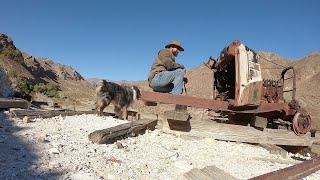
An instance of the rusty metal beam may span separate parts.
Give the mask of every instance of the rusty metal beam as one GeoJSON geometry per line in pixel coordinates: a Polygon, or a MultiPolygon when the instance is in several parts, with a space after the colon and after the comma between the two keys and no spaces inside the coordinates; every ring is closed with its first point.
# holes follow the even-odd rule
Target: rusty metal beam
{"type": "Polygon", "coordinates": [[[256,112],[258,113],[269,112],[278,110],[282,110],[286,112],[287,115],[287,111],[290,109],[288,104],[286,103],[261,103],[259,107],[258,107],[256,112]]]}
{"type": "Polygon", "coordinates": [[[279,180],[283,179],[290,180],[300,179],[309,175],[319,170],[320,170],[320,157],[317,157],[292,166],[282,169],[272,172],[265,174],[252,178],[250,179],[253,180],[272,180],[276,179],[279,180]]]}
{"type": "Polygon", "coordinates": [[[261,103],[258,107],[251,109],[242,107],[240,106],[239,108],[231,105],[228,101],[224,101],[194,97],[189,96],[175,95],[170,94],[166,93],[161,93],[146,91],[141,91],[141,99],[145,101],[154,102],[159,102],[169,104],[176,104],[194,107],[199,108],[210,109],[218,111],[224,111],[242,113],[251,113],[255,114],[260,113],[278,111],[283,111],[287,114],[289,109],[290,109],[287,103],[261,103]]]}
{"type": "Polygon", "coordinates": [[[210,99],[199,98],[195,97],[178,95],[174,95],[166,93],[161,93],[145,91],[141,91],[141,100],[153,102],[159,102],[169,104],[175,104],[189,106],[199,108],[209,109],[216,110],[220,110],[227,111],[229,104],[227,101],[222,101],[210,99]]]}

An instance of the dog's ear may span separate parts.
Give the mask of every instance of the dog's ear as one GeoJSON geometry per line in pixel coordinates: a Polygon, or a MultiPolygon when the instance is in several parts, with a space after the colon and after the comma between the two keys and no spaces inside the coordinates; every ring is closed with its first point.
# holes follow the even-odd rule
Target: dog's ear
{"type": "Polygon", "coordinates": [[[100,80],[99,84],[101,85],[99,86],[106,86],[107,82],[106,80],[100,80]]]}
{"type": "Polygon", "coordinates": [[[136,91],[137,97],[138,100],[141,96],[141,93],[138,87],[137,86],[133,86],[133,89],[136,91]]]}

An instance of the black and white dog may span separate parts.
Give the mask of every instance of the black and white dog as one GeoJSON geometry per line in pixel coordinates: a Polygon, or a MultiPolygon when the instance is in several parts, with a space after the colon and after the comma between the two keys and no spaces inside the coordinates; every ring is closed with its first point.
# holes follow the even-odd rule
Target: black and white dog
{"type": "Polygon", "coordinates": [[[128,107],[132,106],[135,101],[140,98],[141,94],[140,95],[140,90],[135,86],[119,85],[115,83],[106,81],[107,80],[101,80],[99,85],[96,90],[96,113],[98,116],[102,116],[104,108],[106,108],[111,102],[114,106],[114,111],[119,118],[122,119],[127,119],[128,113],[127,114],[128,108],[128,107]]]}

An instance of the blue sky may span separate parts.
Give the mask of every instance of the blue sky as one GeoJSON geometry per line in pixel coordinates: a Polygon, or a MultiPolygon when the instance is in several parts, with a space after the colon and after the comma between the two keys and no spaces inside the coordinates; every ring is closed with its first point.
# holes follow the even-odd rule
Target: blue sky
{"type": "Polygon", "coordinates": [[[162,49],[173,38],[181,41],[185,51],[179,54],[176,61],[185,65],[189,69],[199,66],[211,56],[216,58],[221,50],[236,38],[255,51],[273,52],[285,58],[292,59],[300,59],[313,51],[319,51],[320,35],[320,0],[271,0],[267,1],[249,0],[231,0],[227,1],[199,0],[195,1],[177,0],[164,0],[160,1],[144,0],[79,0],[75,1],[67,0],[56,0],[52,1],[36,0],[21,1],[15,0],[0,0],[1,10],[0,32],[9,36],[14,42],[17,48],[35,57],[46,57],[58,63],[70,66],[77,71],[85,78],[94,78],[114,80],[146,80],[151,65],[158,51],[162,49]]]}

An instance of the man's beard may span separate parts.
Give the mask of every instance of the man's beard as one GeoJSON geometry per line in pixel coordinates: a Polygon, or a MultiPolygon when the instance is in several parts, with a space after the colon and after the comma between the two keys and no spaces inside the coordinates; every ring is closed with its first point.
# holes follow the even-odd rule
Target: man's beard
{"type": "Polygon", "coordinates": [[[177,57],[179,53],[178,51],[173,51],[175,52],[172,52],[175,57],[177,57]]]}

